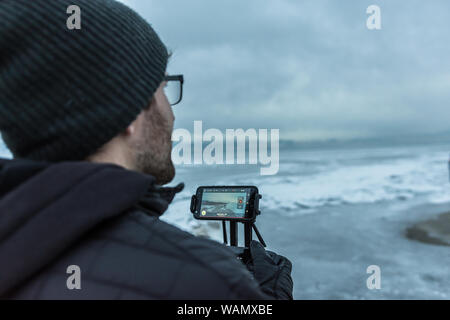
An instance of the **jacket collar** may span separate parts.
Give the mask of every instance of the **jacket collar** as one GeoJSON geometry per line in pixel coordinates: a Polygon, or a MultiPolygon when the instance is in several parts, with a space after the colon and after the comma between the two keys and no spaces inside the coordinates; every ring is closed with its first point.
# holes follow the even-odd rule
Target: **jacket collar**
{"type": "Polygon", "coordinates": [[[142,211],[152,216],[159,217],[165,212],[177,193],[181,192],[184,188],[184,183],[180,183],[174,187],[163,187],[155,185],[151,185],[145,194],[134,207],[134,208],[142,211]]]}

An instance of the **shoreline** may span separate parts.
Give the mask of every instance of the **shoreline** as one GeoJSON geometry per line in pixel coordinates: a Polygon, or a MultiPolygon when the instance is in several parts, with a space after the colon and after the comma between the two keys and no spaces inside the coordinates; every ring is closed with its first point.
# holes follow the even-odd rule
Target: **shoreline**
{"type": "Polygon", "coordinates": [[[446,255],[447,247],[413,240],[405,236],[406,230],[426,221],[433,220],[442,215],[450,221],[450,203],[432,204],[413,201],[414,202],[381,203],[366,205],[362,204],[323,208],[315,213],[295,216],[275,211],[267,211],[257,222],[258,227],[270,249],[289,258],[293,264],[294,299],[448,299],[449,295],[447,285],[450,276],[444,267],[450,263],[450,256],[446,255]],[[366,286],[367,275],[366,268],[372,264],[380,267],[383,277],[381,290],[369,290],[366,286]]]}
{"type": "Polygon", "coordinates": [[[417,223],[411,227],[406,229],[406,237],[411,240],[418,241],[429,244],[445,246],[450,246],[450,212],[444,212],[430,219],[424,220],[417,223]]]}

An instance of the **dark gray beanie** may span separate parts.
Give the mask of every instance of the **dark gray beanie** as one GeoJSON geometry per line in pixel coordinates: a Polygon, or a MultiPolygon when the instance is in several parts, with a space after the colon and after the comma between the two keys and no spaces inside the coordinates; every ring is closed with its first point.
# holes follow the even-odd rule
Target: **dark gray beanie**
{"type": "Polygon", "coordinates": [[[131,9],[114,0],[0,0],[0,131],[5,142],[15,157],[49,161],[83,160],[125,129],[150,102],[155,92],[164,79],[169,52],[149,24],[131,9]],[[69,5],[78,5],[81,10],[81,30],[69,30],[66,23],[71,14],[66,13],[69,5]]]}

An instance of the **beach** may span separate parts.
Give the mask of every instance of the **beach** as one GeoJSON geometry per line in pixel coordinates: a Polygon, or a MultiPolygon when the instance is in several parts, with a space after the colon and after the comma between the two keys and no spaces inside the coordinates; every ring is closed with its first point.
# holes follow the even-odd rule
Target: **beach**
{"type": "Polygon", "coordinates": [[[421,221],[412,226],[408,228],[406,234],[408,238],[426,243],[439,245],[450,246],[450,212],[445,212],[424,221],[421,221]]]}
{"type": "Polygon", "coordinates": [[[399,205],[394,207],[387,203],[381,203],[371,208],[363,205],[348,205],[338,209],[326,208],[318,215],[309,215],[298,218],[281,216],[275,212],[269,212],[277,222],[275,226],[266,219],[260,219],[259,227],[267,243],[276,248],[277,252],[291,258],[293,263],[294,293],[296,299],[450,299],[450,247],[434,245],[412,240],[406,237],[406,229],[425,217],[432,217],[450,208],[450,204],[418,206],[406,208],[399,205]],[[381,271],[381,290],[369,290],[366,285],[366,281],[369,276],[366,271],[369,265],[378,265],[381,271]]]}

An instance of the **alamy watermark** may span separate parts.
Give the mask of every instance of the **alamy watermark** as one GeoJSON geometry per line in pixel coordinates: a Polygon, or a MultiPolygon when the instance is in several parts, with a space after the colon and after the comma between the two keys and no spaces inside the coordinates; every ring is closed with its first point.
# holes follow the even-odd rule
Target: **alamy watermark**
{"type": "Polygon", "coordinates": [[[189,130],[180,128],[173,131],[172,141],[176,143],[172,150],[172,159],[174,163],[178,165],[185,164],[229,165],[240,164],[261,165],[260,172],[261,175],[274,175],[278,173],[279,167],[279,129],[246,129],[226,129],[225,134],[219,129],[210,128],[203,132],[203,125],[202,121],[194,121],[194,125],[193,136],[189,130]],[[268,151],[270,142],[270,155],[268,151]]]}
{"type": "Polygon", "coordinates": [[[66,22],[67,28],[70,30],[80,30],[81,28],[81,10],[79,6],[75,5],[71,5],[67,8],[66,13],[70,15],[66,22]]]}
{"type": "Polygon", "coordinates": [[[378,289],[377,290],[381,289],[381,268],[377,265],[369,265],[366,270],[367,274],[371,274],[366,281],[367,288],[370,290],[378,289]]]}
{"type": "MultiPolygon", "coordinates": [[[[370,5],[366,10],[366,14],[370,15],[366,21],[366,25],[369,30],[381,30],[381,8],[377,5],[370,5]]],[[[71,5],[67,8],[66,12],[70,15],[67,19],[66,24],[69,30],[81,30],[81,10],[79,6],[75,5],[71,5]]]]}
{"type": "Polygon", "coordinates": [[[366,25],[369,30],[381,30],[381,10],[379,6],[377,5],[371,5],[367,8],[366,13],[371,15],[367,18],[366,25]]]}
{"type": "Polygon", "coordinates": [[[66,273],[71,275],[67,278],[66,282],[66,285],[69,290],[81,290],[81,268],[77,265],[69,265],[66,270],[66,273]]]}

